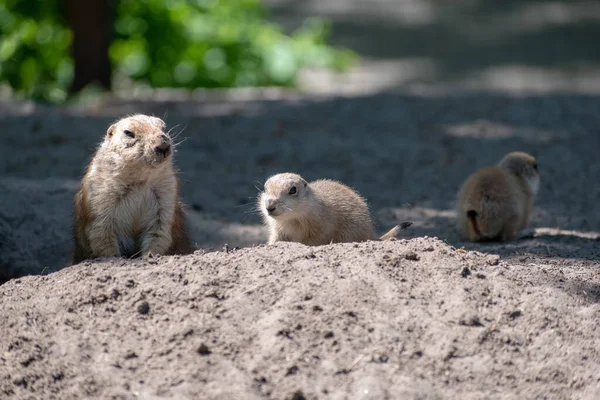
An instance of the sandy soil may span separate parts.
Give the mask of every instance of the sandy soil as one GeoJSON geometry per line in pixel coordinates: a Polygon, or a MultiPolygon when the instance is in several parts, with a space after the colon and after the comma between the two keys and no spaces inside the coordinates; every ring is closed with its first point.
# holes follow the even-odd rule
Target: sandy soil
{"type": "Polygon", "coordinates": [[[0,336],[2,340],[0,391],[3,398],[198,398],[223,399],[246,398],[306,399],[561,398],[597,398],[600,394],[599,293],[589,286],[599,283],[597,267],[554,260],[541,263],[527,257],[507,262],[496,256],[454,248],[437,239],[420,238],[411,240],[334,245],[311,248],[294,243],[180,257],[163,257],[146,261],[106,260],[78,265],[47,276],[20,278],[1,286],[0,336]]]}

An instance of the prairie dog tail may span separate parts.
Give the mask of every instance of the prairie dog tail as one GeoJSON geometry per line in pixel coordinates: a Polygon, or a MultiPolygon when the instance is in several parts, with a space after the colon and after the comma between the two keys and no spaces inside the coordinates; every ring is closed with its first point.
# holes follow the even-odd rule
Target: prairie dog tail
{"type": "Polygon", "coordinates": [[[411,226],[413,222],[404,222],[398,225],[397,225],[380,237],[380,240],[384,241],[395,237],[403,230],[411,226]]]}
{"type": "Polygon", "coordinates": [[[467,212],[467,216],[470,229],[478,236],[480,237],[482,236],[478,225],[477,220],[478,213],[474,210],[470,210],[468,211],[467,212]]]}

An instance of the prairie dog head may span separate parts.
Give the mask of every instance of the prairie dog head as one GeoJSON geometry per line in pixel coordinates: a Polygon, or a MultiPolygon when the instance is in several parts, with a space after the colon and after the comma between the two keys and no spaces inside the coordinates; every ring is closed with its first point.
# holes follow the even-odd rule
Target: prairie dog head
{"type": "Polygon", "coordinates": [[[101,147],[105,156],[109,158],[112,164],[120,169],[135,168],[157,168],[163,165],[170,164],[172,152],[172,140],[164,131],[166,125],[160,118],[138,114],[120,120],[109,127],[101,147]]]}
{"type": "Polygon", "coordinates": [[[294,219],[304,214],[304,210],[311,208],[311,201],[312,193],[307,181],[297,174],[289,173],[282,173],[271,177],[264,183],[264,190],[259,197],[259,207],[265,218],[272,218],[279,220],[294,219]]]}
{"type": "Polygon", "coordinates": [[[533,156],[523,152],[511,152],[504,157],[498,166],[523,179],[529,187],[533,195],[537,194],[539,188],[540,180],[537,162],[533,156]]]}

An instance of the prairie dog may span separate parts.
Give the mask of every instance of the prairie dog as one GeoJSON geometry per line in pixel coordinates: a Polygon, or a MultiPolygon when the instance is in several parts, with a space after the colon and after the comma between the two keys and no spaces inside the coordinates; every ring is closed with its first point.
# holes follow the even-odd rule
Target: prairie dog
{"type": "Polygon", "coordinates": [[[380,238],[376,236],[368,208],[364,199],[349,187],[339,182],[331,180],[319,180],[309,183],[300,176],[292,173],[281,173],[271,177],[264,183],[264,191],[258,196],[258,205],[263,215],[264,222],[268,226],[270,235],[268,243],[272,244],[278,241],[287,241],[298,242],[308,245],[323,245],[331,243],[348,242],[354,242],[379,239],[384,240],[389,239],[397,235],[402,228],[398,225],[380,238]]]}
{"type": "Polygon", "coordinates": [[[512,152],[505,156],[497,166],[483,168],[469,177],[458,194],[457,201],[457,227],[463,240],[476,241],[496,240],[507,241],[516,239],[520,232],[527,224],[533,203],[539,187],[540,179],[536,159],[527,153],[519,152],[512,152]]]}
{"type": "Polygon", "coordinates": [[[109,127],[104,139],[89,165],[81,183],[81,187],[74,200],[74,264],[90,258],[113,256],[129,257],[165,254],[187,254],[193,251],[185,226],[183,207],[178,194],[178,182],[172,160],[172,140],[164,131],[166,125],[161,119],[144,115],[134,115],[120,120],[109,127]]]}

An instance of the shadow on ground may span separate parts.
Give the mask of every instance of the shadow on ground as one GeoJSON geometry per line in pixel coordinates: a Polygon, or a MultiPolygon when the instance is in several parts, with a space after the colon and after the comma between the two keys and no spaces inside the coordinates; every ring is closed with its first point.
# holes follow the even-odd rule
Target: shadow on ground
{"type": "MultiPolygon", "coordinates": [[[[195,100],[189,97],[167,101],[136,101],[109,99],[92,107],[47,108],[40,106],[20,108],[15,102],[0,105],[4,144],[0,152],[0,167],[4,195],[0,198],[2,229],[7,240],[2,243],[3,271],[28,258],[32,264],[28,271],[55,271],[68,254],[70,239],[71,199],[80,177],[110,122],[127,113],[139,112],[163,116],[180,143],[175,158],[181,176],[183,200],[190,206],[193,237],[200,247],[221,248],[225,242],[234,248],[265,242],[266,236],[254,203],[264,180],[274,173],[294,171],[311,180],[326,177],[348,183],[368,199],[380,232],[404,220],[415,222],[404,237],[435,236],[461,247],[454,229],[454,197],[465,177],[480,167],[496,163],[507,151],[520,150],[532,153],[539,159],[542,183],[530,226],[598,233],[600,215],[596,199],[600,198],[600,186],[592,184],[600,175],[597,151],[600,146],[600,96],[567,93],[539,96],[513,96],[505,94],[463,92],[450,94],[426,95],[387,93],[358,97],[294,96],[288,100],[224,101],[195,100]]],[[[506,255],[523,252],[560,257],[598,259],[597,241],[560,236],[519,241],[507,246],[476,245],[479,251],[488,250],[506,255]]]]}
{"type": "Polygon", "coordinates": [[[556,85],[561,86],[557,81],[566,81],[572,88],[574,83],[583,89],[597,81],[600,51],[595,39],[600,36],[600,3],[592,1],[545,1],[535,0],[498,2],[490,0],[447,1],[439,0],[408,0],[404,1],[382,0],[353,1],[348,0],[311,1],[267,0],[271,8],[272,18],[290,31],[297,29],[307,17],[324,16],[332,22],[332,43],[355,50],[364,59],[375,62],[393,62],[406,73],[396,77],[395,84],[400,85],[412,82],[434,82],[439,83],[476,82],[494,86],[507,86],[517,80],[524,85],[551,87],[556,85]]]}

